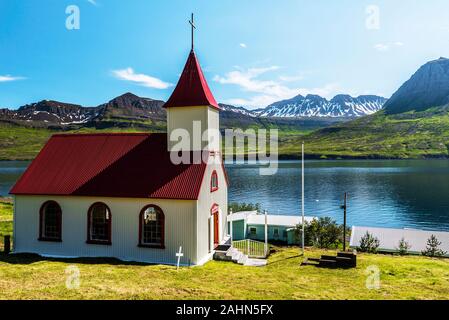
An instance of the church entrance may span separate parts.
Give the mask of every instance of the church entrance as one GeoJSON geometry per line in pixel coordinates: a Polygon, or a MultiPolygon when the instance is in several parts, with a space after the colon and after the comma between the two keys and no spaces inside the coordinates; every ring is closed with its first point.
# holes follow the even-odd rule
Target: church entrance
{"type": "Polygon", "coordinates": [[[217,246],[219,243],[219,207],[216,203],[212,206],[211,213],[213,220],[213,230],[214,242],[214,246],[217,246]]]}

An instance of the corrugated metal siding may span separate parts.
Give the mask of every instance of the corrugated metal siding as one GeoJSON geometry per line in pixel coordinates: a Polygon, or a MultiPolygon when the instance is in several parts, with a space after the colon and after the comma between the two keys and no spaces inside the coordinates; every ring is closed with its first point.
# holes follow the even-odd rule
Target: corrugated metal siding
{"type": "MultiPolygon", "coordinates": [[[[198,243],[197,247],[198,257],[198,261],[209,255],[209,225],[211,214],[211,209],[214,204],[218,204],[220,209],[219,221],[220,231],[219,229],[220,241],[227,235],[227,223],[228,201],[228,195],[227,184],[223,167],[219,164],[214,163],[208,165],[204,177],[198,202],[197,217],[198,243]],[[219,189],[216,192],[210,193],[210,181],[212,173],[216,169],[218,176],[219,189]]],[[[216,154],[215,157],[220,157],[220,154],[216,154]]],[[[213,230],[210,231],[213,237],[213,230]]]]}
{"type": "Polygon", "coordinates": [[[287,231],[287,242],[289,245],[293,245],[294,244],[299,245],[301,244],[301,240],[299,239],[298,238],[294,230],[291,229],[287,231]]]}
{"type": "MultiPolygon", "coordinates": [[[[191,107],[175,108],[170,108],[167,110],[168,118],[168,136],[169,138],[173,131],[181,128],[185,130],[189,133],[190,139],[190,151],[202,151],[207,146],[208,142],[204,141],[200,138],[201,140],[198,146],[192,144],[196,138],[193,129],[193,125],[194,121],[201,122],[201,134],[210,127],[208,116],[209,110],[210,108],[206,106],[189,106],[191,107]]],[[[168,141],[169,150],[173,150],[173,147],[179,143],[178,141],[168,141]]]]}
{"type": "Polygon", "coordinates": [[[244,220],[240,220],[236,221],[232,221],[228,223],[233,223],[233,240],[237,241],[246,239],[245,228],[245,224],[244,220]]]}
{"type": "MultiPolygon", "coordinates": [[[[288,241],[288,237],[284,233],[286,230],[291,228],[292,227],[278,226],[270,226],[269,224],[268,229],[268,240],[271,241],[282,241],[286,242],[288,241]],[[279,230],[279,236],[275,238],[274,232],[275,228],[279,230]]],[[[248,222],[247,229],[247,238],[254,240],[263,241],[265,241],[265,226],[263,225],[253,225],[249,223],[248,222]],[[256,228],[256,235],[252,236],[250,233],[250,228],[256,228]]]]}
{"type": "Polygon", "coordinates": [[[196,201],[186,200],[176,200],[100,198],[55,196],[50,198],[43,196],[16,196],[16,218],[15,222],[16,234],[16,241],[14,245],[15,252],[23,252],[54,256],[75,257],[115,257],[123,260],[153,263],[175,264],[177,260],[175,254],[182,245],[184,256],[180,262],[185,265],[197,263],[196,242],[194,235],[196,201]],[[165,249],[138,248],[139,216],[142,207],[153,203],[163,209],[165,216],[165,249]],[[108,246],[87,244],[87,213],[89,206],[98,200],[108,205],[111,210],[112,222],[112,245],[108,246]],[[38,241],[39,225],[39,209],[46,200],[56,200],[62,208],[63,220],[62,236],[63,242],[59,243],[43,242],[38,241]]]}
{"type": "Polygon", "coordinates": [[[209,128],[208,135],[208,140],[209,144],[208,146],[208,150],[215,151],[220,151],[221,146],[220,144],[221,140],[219,136],[220,132],[219,123],[219,111],[215,109],[209,107],[208,112],[208,130],[209,128]]]}
{"type": "Polygon", "coordinates": [[[67,195],[130,198],[153,198],[197,200],[206,164],[184,164],[176,165],[172,163],[167,147],[167,138],[165,134],[96,134],[92,135],[54,135],[10,192],[14,194],[21,195],[67,195]]]}

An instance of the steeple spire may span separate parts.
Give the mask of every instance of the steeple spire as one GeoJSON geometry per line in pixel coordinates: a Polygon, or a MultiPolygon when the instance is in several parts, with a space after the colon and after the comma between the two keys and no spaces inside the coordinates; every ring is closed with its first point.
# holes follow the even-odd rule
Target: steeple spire
{"type": "Polygon", "coordinates": [[[177,85],[172,94],[164,106],[164,108],[194,106],[210,106],[216,109],[221,109],[213,96],[213,95],[208,85],[197,58],[195,52],[191,50],[185,66],[177,85]]]}
{"type": "Polygon", "coordinates": [[[196,28],[196,27],[194,23],[194,15],[192,12],[191,16],[191,20],[189,20],[189,24],[191,25],[191,49],[193,52],[194,48],[194,32],[196,28]]]}
{"type": "Polygon", "coordinates": [[[191,33],[192,38],[191,51],[188,57],[186,64],[175,89],[170,97],[164,106],[165,108],[197,106],[208,106],[220,110],[220,108],[213,95],[208,85],[195,53],[194,50],[194,32],[196,28],[194,21],[194,16],[192,12],[191,20],[188,21],[191,26],[192,34],[191,33]]]}

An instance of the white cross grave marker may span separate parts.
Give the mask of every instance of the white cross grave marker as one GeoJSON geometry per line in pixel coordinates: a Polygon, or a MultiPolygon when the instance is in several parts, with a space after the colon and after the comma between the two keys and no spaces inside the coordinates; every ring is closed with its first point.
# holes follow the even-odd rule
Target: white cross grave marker
{"type": "Polygon", "coordinates": [[[176,253],[177,261],[177,270],[179,270],[180,261],[181,257],[185,256],[184,255],[182,252],[182,246],[179,247],[179,252],[176,253]]]}

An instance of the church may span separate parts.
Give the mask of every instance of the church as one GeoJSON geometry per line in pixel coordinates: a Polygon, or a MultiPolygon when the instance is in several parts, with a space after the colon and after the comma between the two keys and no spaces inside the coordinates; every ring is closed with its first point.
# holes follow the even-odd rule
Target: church
{"type": "Polygon", "coordinates": [[[56,134],[52,136],[9,193],[14,196],[14,221],[13,240],[15,253],[33,253],[49,257],[73,258],[78,257],[108,257],[128,261],[161,264],[176,264],[178,259],[176,255],[181,248],[181,265],[201,265],[213,258],[214,248],[228,239],[227,214],[228,181],[220,150],[220,143],[213,139],[214,134],[205,134],[199,143],[193,139],[187,150],[189,157],[201,160],[176,163],[172,160],[179,150],[172,137],[178,137],[178,132],[186,132],[193,138],[200,125],[202,132],[219,132],[219,107],[207,83],[194,50],[192,40],[192,49],[174,92],[164,106],[167,112],[167,133],[56,134]]]}

